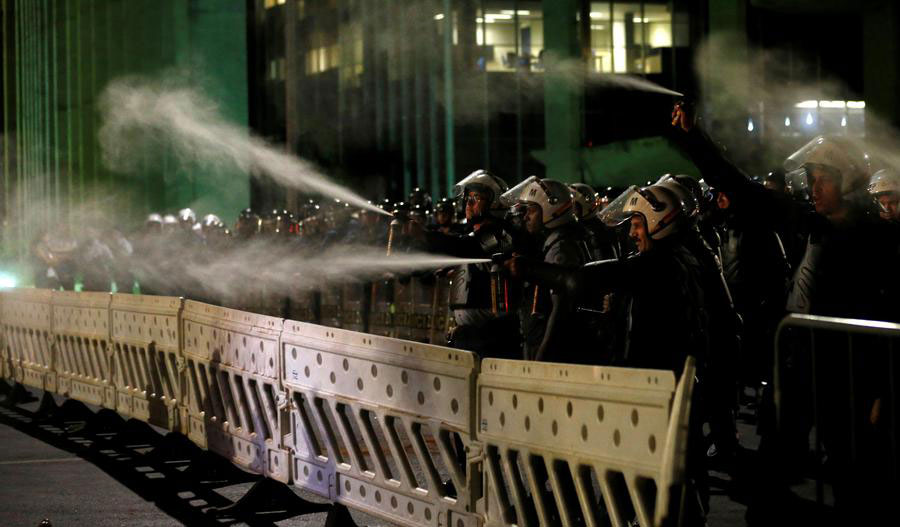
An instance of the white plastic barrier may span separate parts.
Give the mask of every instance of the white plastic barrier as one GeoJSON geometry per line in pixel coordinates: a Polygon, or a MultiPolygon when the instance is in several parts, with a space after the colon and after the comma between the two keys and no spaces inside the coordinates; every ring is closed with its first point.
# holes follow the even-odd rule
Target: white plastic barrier
{"type": "Polygon", "coordinates": [[[694,373],[690,359],[677,386],[672,372],[486,359],[479,370],[477,358],[469,352],[259,315],[171,297],[69,293],[25,289],[0,293],[0,319],[3,329],[3,373],[16,382],[109,407],[125,415],[188,435],[194,442],[251,471],[304,488],[351,507],[407,526],[605,525],[607,516],[613,525],[662,525],[684,481],[687,430],[694,373]]]}
{"type": "Polygon", "coordinates": [[[112,382],[110,354],[110,309],[111,295],[107,293],[54,291],[51,296],[53,321],[53,337],[56,355],[56,370],[58,374],[58,394],[84,402],[112,409],[116,407],[115,389],[112,382]]]}
{"type": "Polygon", "coordinates": [[[183,301],[177,297],[116,294],[112,296],[111,308],[113,350],[112,354],[113,376],[116,393],[116,410],[120,413],[174,431],[179,431],[178,406],[181,398],[180,381],[180,346],[179,317],[183,301]]]}
{"type": "Polygon", "coordinates": [[[249,470],[279,481],[288,482],[290,476],[288,453],[282,446],[282,418],[280,408],[286,401],[280,385],[278,344],[282,328],[282,319],[214,306],[186,300],[182,315],[183,355],[186,362],[186,400],[182,410],[187,435],[194,442],[249,470]]]}
{"type": "Polygon", "coordinates": [[[284,383],[291,401],[291,436],[284,441],[293,451],[292,477],[294,485],[402,525],[472,527],[479,525],[479,516],[474,513],[476,500],[480,495],[480,472],[476,471],[479,453],[472,440],[473,391],[476,373],[476,358],[467,352],[286,320],[281,344],[284,366],[284,383]]]}
{"type": "Polygon", "coordinates": [[[486,526],[514,525],[604,525],[606,515],[614,525],[625,526],[636,520],[641,525],[659,525],[669,508],[670,484],[680,478],[686,438],[685,405],[689,404],[693,380],[692,361],[687,366],[677,393],[674,373],[667,371],[613,368],[485,359],[478,383],[478,437],[485,451],[486,495],[486,526]]]}
{"type": "Polygon", "coordinates": [[[15,289],[4,293],[4,300],[2,304],[2,318],[8,356],[10,372],[14,381],[43,390],[56,392],[57,386],[54,359],[51,346],[52,322],[51,291],[39,289],[15,289]]]}

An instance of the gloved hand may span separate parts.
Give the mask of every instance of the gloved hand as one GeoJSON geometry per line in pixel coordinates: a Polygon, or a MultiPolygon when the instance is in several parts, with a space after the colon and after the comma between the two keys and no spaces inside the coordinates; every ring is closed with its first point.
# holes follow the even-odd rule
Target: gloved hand
{"type": "Polygon", "coordinates": [[[684,101],[680,101],[674,105],[672,113],[672,126],[680,127],[684,132],[690,132],[694,127],[696,123],[696,110],[694,106],[684,101]]]}

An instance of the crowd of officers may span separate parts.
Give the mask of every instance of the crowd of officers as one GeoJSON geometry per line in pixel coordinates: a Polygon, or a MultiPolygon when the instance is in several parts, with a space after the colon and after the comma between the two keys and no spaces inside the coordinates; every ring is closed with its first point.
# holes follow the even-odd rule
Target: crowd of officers
{"type": "MultiPolygon", "coordinates": [[[[595,189],[585,184],[531,177],[512,187],[496,174],[478,169],[455,186],[455,198],[436,201],[418,188],[404,202],[376,204],[393,216],[330,201],[305,203],[296,214],[281,210],[261,215],[245,209],[231,230],[212,214],[198,220],[189,208],[176,215],[152,215],[130,241],[115,232],[100,233],[76,252],[63,237],[37,240],[33,251],[40,267],[38,285],[69,288],[80,273],[83,289],[109,290],[108,286],[154,294],[184,294],[167,287],[166,281],[140,275],[134,260],[145,260],[162,239],[192,240],[205,251],[222,252],[253,238],[295,244],[299,250],[317,251],[344,244],[384,248],[386,255],[424,252],[491,261],[379,279],[344,288],[344,305],[356,305],[357,317],[344,313],[344,326],[379,333],[390,325],[391,304],[410,283],[428,285],[432,302],[448,302],[423,338],[490,357],[670,370],[680,376],[687,357],[694,357],[698,368],[692,432],[696,438],[688,458],[696,504],[691,513],[698,523],[708,509],[706,470],[710,463],[737,472],[754,489],[748,519],[763,525],[782,522],[791,466],[802,465],[808,450],[809,408],[797,403],[790,437],[776,437],[771,397],[775,328],[787,312],[898,322],[897,295],[900,248],[900,178],[889,170],[873,171],[872,160],[854,143],[842,137],[820,136],[788,157],[784,165],[761,179],[751,178],[731,163],[683,105],[674,107],[672,137],[699,169],[703,179],[667,174],[640,187],[595,189]],[[746,387],[756,389],[762,460],[750,472],[737,470],[742,451],[734,417],[746,387]]],[[[876,369],[862,367],[855,402],[862,410],[859,423],[824,419],[823,430],[841,518],[864,518],[890,482],[869,470],[888,450],[881,438],[896,416],[876,369]],[[839,427],[857,427],[872,447],[866,461],[849,461],[839,427]]],[[[280,298],[272,314],[328,323],[327,295],[294,297],[267,290],[263,296],[280,298]]],[[[835,380],[825,401],[833,409],[844,408],[850,395],[842,381],[835,380]]],[[[810,381],[795,363],[794,391],[802,393],[810,381]]],[[[202,299],[228,305],[226,299],[202,299]]]]}

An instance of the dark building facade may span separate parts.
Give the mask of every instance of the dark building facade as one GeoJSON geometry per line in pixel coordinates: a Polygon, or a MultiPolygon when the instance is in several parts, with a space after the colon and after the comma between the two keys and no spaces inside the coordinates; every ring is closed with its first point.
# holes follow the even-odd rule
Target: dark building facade
{"type": "Polygon", "coordinates": [[[173,69],[190,72],[229,120],[321,166],[325,172],[371,198],[399,198],[418,185],[441,197],[469,171],[484,167],[513,182],[533,174],[603,186],[644,182],[667,172],[697,173],[665,136],[670,106],[679,98],[653,87],[679,91],[703,104],[707,126],[752,173],[765,172],[817,132],[875,136],[885,132],[874,123],[899,124],[898,82],[900,9],[895,2],[874,0],[647,0],[643,1],[533,0],[123,0],[1,0],[3,45],[2,120],[3,216],[19,241],[50,225],[58,214],[106,188],[127,196],[126,208],[135,219],[153,210],[172,210],[195,203],[230,220],[248,202],[260,209],[296,206],[301,195],[258,174],[236,174],[224,190],[209,172],[186,170],[164,151],[136,180],[105,168],[98,144],[98,96],[109,82],[128,74],[163,75],[173,69]],[[22,229],[19,219],[36,215],[26,205],[41,201],[39,224],[22,229]]]}
{"type": "MultiPolygon", "coordinates": [[[[533,174],[600,184],[607,179],[590,154],[590,145],[648,138],[644,119],[672,105],[673,97],[617,86],[614,74],[629,74],[677,90],[691,86],[692,72],[690,45],[693,18],[688,2],[646,2],[516,1],[259,0],[255,2],[251,35],[251,122],[262,135],[287,144],[290,149],[324,166],[350,184],[366,189],[373,196],[403,196],[415,185],[444,196],[453,182],[474,169],[487,168],[513,182],[533,174]],[[640,109],[625,110],[622,100],[640,109]]],[[[642,148],[676,158],[659,140],[642,148]]],[[[263,191],[265,201],[277,202],[277,188],[263,191]]]]}

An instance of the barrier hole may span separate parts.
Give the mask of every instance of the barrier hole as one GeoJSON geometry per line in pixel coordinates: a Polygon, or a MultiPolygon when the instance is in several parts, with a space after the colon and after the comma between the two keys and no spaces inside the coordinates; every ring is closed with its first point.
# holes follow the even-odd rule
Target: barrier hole
{"type": "Polygon", "coordinates": [[[616,471],[606,471],[606,479],[610,494],[608,497],[615,505],[615,507],[618,511],[621,518],[635,518],[635,511],[626,482],[624,475],[620,472],[616,471]]]}
{"type": "Polygon", "coordinates": [[[292,348],[292,353],[291,351],[292,359],[296,360],[297,358],[297,352],[296,348],[292,348]]]}
{"type": "Polygon", "coordinates": [[[320,434],[319,428],[312,414],[312,410],[305,396],[298,392],[294,392],[293,397],[298,419],[298,423],[302,428],[303,433],[301,434],[295,431],[298,437],[302,436],[306,438],[314,455],[318,456],[327,457],[325,444],[320,434]]]}
{"type": "Polygon", "coordinates": [[[249,385],[247,390],[253,403],[252,414],[259,416],[259,422],[261,426],[265,440],[270,440],[277,431],[272,429],[277,427],[277,420],[273,409],[276,408],[275,399],[272,385],[264,383],[262,393],[265,398],[265,406],[260,397],[261,392],[258,384],[255,379],[250,378],[248,381],[249,385]]]}
{"type": "Polygon", "coordinates": [[[344,370],[345,371],[349,371],[349,361],[345,358],[344,360],[343,358],[342,366],[344,370]]]}
{"type": "Polygon", "coordinates": [[[583,424],[581,428],[581,436],[583,441],[587,441],[588,437],[588,429],[586,424],[583,424]]]}
{"type": "Polygon", "coordinates": [[[255,365],[255,353],[253,354],[251,354],[251,363],[255,365]]]}
{"type": "Polygon", "coordinates": [[[414,506],[412,502],[408,502],[407,505],[407,510],[409,515],[413,515],[414,513],[414,506]]]}
{"type": "Polygon", "coordinates": [[[264,351],[264,343],[265,342],[261,341],[259,343],[259,348],[261,352],[264,351]]]}
{"type": "Polygon", "coordinates": [[[377,378],[378,370],[377,371],[377,366],[373,364],[371,367],[371,374],[373,378],[377,378]]]}
{"type": "Polygon", "coordinates": [[[423,405],[425,402],[425,396],[423,392],[421,391],[419,391],[417,396],[417,400],[420,405],[423,405]]]}
{"type": "Polygon", "coordinates": [[[604,418],[604,413],[605,415],[603,404],[599,404],[597,410],[597,416],[598,422],[603,422],[604,418]]]}
{"type": "Polygon", "coordinates": [[[317,364],[320,365],[322,364],[322,357],[321,353],[317,353],[316,360],[317,364]]]}
{"type": "Polygon", "coordinates": [[[568,514],[571,521],[571,525],[582,526],[587,525],[584,514],[578,501],[578,495],[573,477],[567,461],[561,460],[554,460],[552,465],[555,477],[559,485],[560,491],[558,496],[568,514]]]}
{"type": "Polygon", "coordinates": [[[309,470],[308,466],[304,466],[303,469],[304,476],[309,476],[309,470]]]}
{"type": "Polygon", "coordinates": [[[376,503],[381,503],[382,499],[380,491],[376,490],[374,495],[376,503]]]}
{"type": "Polygon", "coordinates": [[[391,506],[394,510],[395,509],[398,507],[398,502],[396,497],[394,496],[392,496],[390,500],[391,506]]]}
{"type": "MultiPolygon", "coordinates": [[[[412,440],[417,438],[411,438],[407,433],[406,428],[401,420],[390,416],[386,416],[386,421],[393,437],[393,441],[398,447],[398,454],[400,463],[409,467],[411,480],[408,482],[410,486],[428,490],[427,480],[424,476],[425,472],[421,462],[412,445],[412,440]]],[[[412,432],[416,432],[415,428],[412,432]]]]}
{"type": "Polygon", "coordinates": [[[553,420],[552,423],[552,433],[555,437],[558,433],[558,424],[556,420],[553,420]]]}
{"type": "Polygon", "coordinates": [[[577,470],[578,486],[583,492],[589,507],[591,511],[598,511],[595,515],[600,522],[611,522],[612,519],[607,520],[608,512],[601,492],[601,488],[596,473],[592,467],[588,465],[580,465],[577,470]]]}
{"type": "Polygon", "coordinates": [[[524,422],[525,430],[528,431],[530,430],[530,417],[528,416],[526,416],[524,422]]]}
{"type": "Polygon", "coordinates": [[[226,333],[227,339],[227,343],[231,344],[231,337],[232,339],[231,333],[226,333]]]}
{"type": "Polygon", "coordinates": [[[538,401],[538,412],[542,414],[544,410],[544,405],[543,398],[539,398],[538,401]]]}
{"type": "Polygon", "coordinates": [[[639,419],[639,415],[637,409],[633,409],[631,413],[631,422],[634,427],[638,426],[639,419]]]}
{"type": "Polygon", "coordinates": [[[329,377],[332,384],[335,384],[336,382],[336,376],[334,372],[331,372],[329,377]]]}
{"type": "Polygon", "coordinates": [[[501,427],[505,426],[505,413],[503,412],[501,412],[499,417],[499,421],[501,425],[501,427]]]}
{"type": "Polygon", "coordinates": [[[488,400],[489,406],[492,406],[493,404],[493,392],[491,391],[489,391],[488,396],[488,400]]]}
{"type": "Polygon", "coordinates": [[[347,457],[348,449],[340,430],[337,426],[335,418],[330,407],[324,399],[316,397],[315,402],[316,411],[319,416],[319,421],[324,428],[323,435],[328,441],[337,463],[349,464],[347,457]]]}
{"type": "Polygon", "coordinates": [[[432,514],[430,508],[425,508],[424,511],[425,520],[430,521],[432,517],[432,514]]]}
{"type": "Polygon", "coordinates": [[[383,429],[376,415],[370,411],[364,409],[360,411],[361,421],[361,425],[365,428],[367,433],[366,437],[375,443],[370,445],[372,450],[371,456],[379,462],[376,466],[384,472],[381,476],[386,480],[393,479],[398,480],[399,473],[397,469],[397,465],[389,446],[388,442],[383,429]]]}
{"type": "Polygon", "coordinates": [[[401,380],[403,384],[408,384],[408,375],[406,371],[405,370],[401,372],[401,380]]]}
{"type": "Polygon", "coordinates": [[[655,509],[657,494],[657,487],[654,480],[646,477],[637,476],[635,483],[636,490],[642,507],[649,517],[652,518],[655,516],[655,509]]]}
{"type": "Polygon", "coordinates": [[[522,508],[514,507],[509,507],[511,514],[512,523],[531,525],[536,525],[536,512],[533,495],[527,477],[528,472],[524,469],[528,459],[522,458],[517,450],[507,450],[505,458],[505,466],[500,470],[503,477],[503,488],[499,494],[503,494],[521,497],[522,508]]]}
{"type": "Polygon", "coordinates": [[[364,486],[360,485],[359,487],[359,491],[358,491],[361,497],[364,498],[366,497],[366,489],[364,486]]]}
{"type": "Polygon", "coordinates": [[[650,434],[648,441],[648,446],[651,453],[655,453],[656,447],[656,442],[655,435],[650,434]]]}
{"type": "Polygon", "coordinates": [[[364,385],[363,380],[360,378],[358,378],[357,381],[357,387],[359,391],[363,391],[364,385]]]}
{"type": "Polygon", "coordinates": [[[515,394],[513,394],[512,399],[512,405],[515,410],[517,407],[517,395],[515,394]]]}
{"type": "Polygon", "coordinates": [[[393,390],[392,385],[388,384],[386,388],[386,393],[389,398],[391,398],[393,395],[393,390]]]}
{"type": "Polygon", "coordinates": [[[571,401],[568,401],[567,404],[567,415],[568,417],[572,417],[573,413],[573,405],[571,401]]]}
{"type": "Polygon", "coordinates": [[[269,368],[274,368],[274,360],[271,356],[269,359],[269,368]]]}
{"type": "Polygon", "coordinates": [[[441,383],[440,378],[436,377],[435,376],[433,384],[435,392],[436,391],[440,391],[441,387],[441,383]]]}
{"type": "Polygon", "coordinates": [[[621,440],[621,435],[619,430],[616,429],[614,430],[613,439],[614,444],[617,448],[620,444],[621,440]]]}
{"type": "Polygon", "coordinates": [[[456,527],[465,527],[465,525],[464,521],[460,518],[457,519],[456,527]]]}
{"type": "Polygon", "coordinates": [[[323,475],[321,471],[317,471],[317,480],[320,482],[324,481],[323,480],[323,475]]]}
{"type": "Polygon", "coordinates": [[[458,399],[453,398],[451,401],[451,411],[455,414],[457,414],[459,410],[459,404],[457,400],[458,399]]]}
{"type": "Polygon", "coordinates": [[[347,493],[351,493],[351,484],[349,480],[345,480],[345,489],[347,493]]]}

